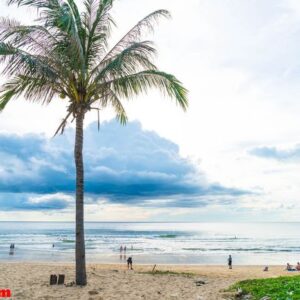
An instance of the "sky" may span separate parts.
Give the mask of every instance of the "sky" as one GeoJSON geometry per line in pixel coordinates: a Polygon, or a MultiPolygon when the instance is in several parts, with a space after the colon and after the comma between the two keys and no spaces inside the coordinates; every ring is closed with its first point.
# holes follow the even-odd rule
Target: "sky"
{"type": "MultiPolygon", "coordinates": [[[[300,210],[300,100],[300,42],[298,37],[300,32],[300,2],[295,0],[212,0],[191,0],[184,2],[177,0],[116,0],[113,12],[117,25],[113,37],[114,42],[139,20],[153,10],[163,8],[171,11],[172,19],[162,21],[154,32],[145,37],[154,41],[159,53],[156,62],[161,69],[176,75],[189,90],[189,110],[183,113],[173,102],[154,91],[124,103],[130,121],[125,128],[117,124],[109,108],[101,113],[101,129],[97,132],[96,115],[91,113],[85,120],[86,206],[86,221],[203,221],[207,222],[272,221],[298,221],[300,210]]],[[[8,105],[0,115],[0,220],[27,220],[74,221],[74,165],[72,161],[74,129],[71,125],[63,136],[52,137],[66,110],[66,103],[58,99],[46,106],[25,102],[21,97],[8,105]]],[[[32,11],[6,6],[5,1],[0,2],[0,15],[12,17],[30,24],[36,17],[32,11]]]]}

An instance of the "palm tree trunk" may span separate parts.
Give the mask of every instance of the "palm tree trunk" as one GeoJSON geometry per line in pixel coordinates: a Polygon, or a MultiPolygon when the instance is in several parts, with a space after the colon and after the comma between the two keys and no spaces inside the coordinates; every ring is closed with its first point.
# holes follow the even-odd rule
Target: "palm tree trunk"
{"type": "Polygon", "coordinates": [[[84,228],[84,176],[83,153],[83,128],[84,114],[83,112],[79,112],[76,117],[76,130],[75,143],[74,154],[76,169],[76,285],[86,285],[87,281],[86,276],[85,247],[84,228]]]}

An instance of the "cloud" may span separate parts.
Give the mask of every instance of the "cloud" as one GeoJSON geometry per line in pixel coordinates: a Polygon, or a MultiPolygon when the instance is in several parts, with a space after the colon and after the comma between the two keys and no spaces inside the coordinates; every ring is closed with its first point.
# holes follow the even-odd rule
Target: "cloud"
{"type": "Polygon", "coordinates": [[[47,195],[46,197],[28,194],[12,193],[0,193],[0,207],[2,211],[39,211],[58,210],[62,210],[68,208],[69,204],[64,195],[56,194],[51,195],[47,195]]]}
{"type": "Polygon", "coordinates": [[[298,161],[300,158],[300,145],[298,144],[293,147],[288,149],[282,149],[275,147],[271,147],[265,146],[261,147],[257,147],[249,151],[249,153],[255,156],[267,159],[272,159],[280,161],[298,161]]]}
{"type": "MultiPolygon", "coordinates": [[[[140,123],[132,122],[123,128],[116,121],[103,122],[99,133],[95,123],[88,126],[85,131],[85,144],[84,148],[85,168],[85,189],[87,196],[96,201],[102,198],[112,203],[163,207],[167,206],[180,207],[203,206],[208,204],[208,198],[214,196],[238,197],[248,192],[232,188],[226,188],[219,184],[210,184],[190,161],[181,157],[177,145],[159,136],[153,132],[142,130],[140,123]],[[162,199],[168,202],[161,202],[155,199],[162,199]]],[[[64,135],[49,140],[43,135],[27,135],[23,136],[0,134],[0,158],[2,162],[0,168],[0,191],[1,195],[0,206],[4,209],[37,209],[46,210],[67,208],[73,204],[67,197],[75,192],[75,171],[73,159],[73,149],[74,129],[69,128],[64,135]],[[11,199],[6,203],[5,198],[11,199]]]]}

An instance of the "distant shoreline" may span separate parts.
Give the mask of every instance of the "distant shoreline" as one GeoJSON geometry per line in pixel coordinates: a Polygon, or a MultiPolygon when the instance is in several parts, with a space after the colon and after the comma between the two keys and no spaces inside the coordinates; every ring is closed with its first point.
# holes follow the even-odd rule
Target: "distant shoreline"
{"type": "MultiPolygon", "coordinates": [[[[108,224],[112,223],[113,224],[163,224],[283,224],[299,224],[300,222],[300,221],[261,221],[253,222],[255,221],[250,222],[236,221],[238,222],[228,221],[217,222],[209,221],[196,221],[192,222],[186,221],[85,221],[85,223],[91,223],[108,224]]],[[[3,220],[5,221],[0,220],[0,223],[62,223],[75,224],[75,222],[73,221],[50,221],[52,220],[46,221],[31,221],[7,220],[3,220]]]]}

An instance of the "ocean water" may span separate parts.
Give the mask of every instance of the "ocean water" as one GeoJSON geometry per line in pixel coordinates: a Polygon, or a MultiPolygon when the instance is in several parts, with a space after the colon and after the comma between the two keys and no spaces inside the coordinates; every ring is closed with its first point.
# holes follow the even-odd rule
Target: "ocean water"
{"type": "MultiPolygon", "coordinates": [[[[237,265],[283,265],[289,262],[293,264],[300,260],[300,223],[91,223],[87,222],[85,226],[86,248],[87,262],[115,263],[125,262],[127,256],[132,256],[135,263],[180,264],[226,264],[227,258],[230,253],[233,257],[233,263],[237,265]],[[120,253],[120,245],[127,248],[126,253],[120,253]]],[[[0,261],[59,261],[74,262],[74,223],[39,222],[0,222],[0,261]],[[9,255],[9,247],[11,243],[15,244],[14,255],[9,255]]]]}

